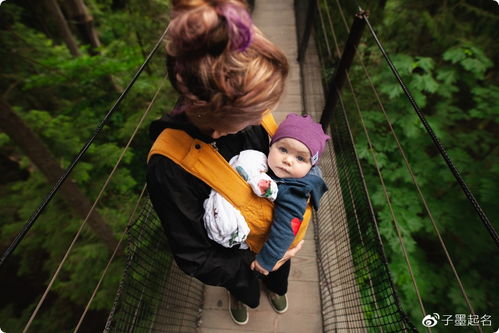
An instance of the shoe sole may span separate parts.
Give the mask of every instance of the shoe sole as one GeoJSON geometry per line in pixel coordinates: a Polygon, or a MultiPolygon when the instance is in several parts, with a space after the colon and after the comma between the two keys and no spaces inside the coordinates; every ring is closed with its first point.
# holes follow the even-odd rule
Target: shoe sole
{"type": "Polygon", "coordinates": [[[229,292],[227,290],[228,298],[228,311],[230,316],[234,323],[241,326],[247,324],[249,320],[249,313],[247,310],[247,317],[245,321],[244,322],[238,321],[235,318],[232,313],[230,309],[231,309],[231,297],[229,292]]]}
{"type": "Polygon", "coordinates": [[[270,294],[267,293],[267,297],[272,308],[276,313],[281,314],[285,313],[288,309],[288,299],[286,293],[284,296],[286,299],[286,306],[283,310],[279,310],[276,308],[275,307],[271,299],[270,294]]]}

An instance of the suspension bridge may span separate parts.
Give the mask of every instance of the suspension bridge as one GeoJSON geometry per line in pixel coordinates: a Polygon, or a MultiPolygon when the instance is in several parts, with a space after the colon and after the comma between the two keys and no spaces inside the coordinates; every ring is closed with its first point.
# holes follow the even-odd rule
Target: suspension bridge
{"type": "MultiPolygon", "coordinates": [[[[138,201],[122,240],[126,239],[126,266],[103,332],[188,332],[209,333],[254,332],[409,332],[426,330],[431,332],[431,328],[409,320],[406,309],[402,308],[388,265],[376,218],[357,153],[348,114],[358,112],[362,123],[358,102],[353,98],[352,106],[347,106],[342,98],[342,90],[353,90],[348,71],[363,31],[369,30],[375,42],[379,41],[364,12],[345,13],[338,2],[336,9],[332,7],[333,1],[298,1],[286,0],[272,1],[256,0],[252,15],[255,24],[284,51],[290,62],[290,72],[284,97],[274,115],[278,123],[288,113],[309,113],[331,132],[332,140],[321,160],[321,167],[329,190],[322,200],[320,209],[313,217],[313,227],[309,228],[303,250],[293,260],[288,297],[290,305],[286,314],[276,314],[271,308],[263,292],[259,308],[249,311],[250,321],[245,327],[236,326],[229,318],[227,293],[222,288],[205,285],[179,271],[168,252],[168,241],[161,230],[161,225],[148,201],[145,187],[138,201]],[[340,46],[331,23],[332,17],[342,21],[350,33],[344,47],[340,46]],[[334,74],[325,80],[323,73],[326,59],[335,53],[340,59],[334,66],[334,74]],[[315,41],[332,36],[321,49],[315,41]]],[[[422,114],[418,114],[447,164],[492,238],[487,240],[499,245],[497,234],[457,171],[422,114]]],[[[476,314],[460,279],[416,180],[415,186],[453,272],[469,314],[476,314]]],[[[401,252],[405,258],[411,279],[408,283],[414,288],[422,318],[432,310],[424,308],[425,301],[420,295],[397,219],[393,213],[393,225],[399,237],[401,252]]],[[[106,273],[106,267],[74,331],[78,331],[106,273]]],[[[58,269],[25,328],[27,332],[58,273],[58,269]]],[[[394,131],[393,136],[400,150],[402,161],[415,181],[415,176],[394,131]]],[[[141,71],[140,69],[129,86],[105,118],[110,117],[141,71]]],[[[2,263],[22,239],[22,232],[2,258],[2,263]]],[[[393,129],[374,86],[372,91],[377,97],[389,128],[393,129]]],[[[402,82],[402,86],[415,110],[421,112],[402,82]]],[[[373,154],[376,170],[383,185],[382,174],[373,154]]],[[[400,79],[396,70],[387,58],[396,79],[400,79]]],[[[474,330],[482,332],[481,326],[473,326],[474,330]]],[[[371,152],[376,151],[368,139],[371,152]]],[[[380,52],[387,56],[380,43],[380,52]]],[[[111,260],[120,251],[118,246],[111,260]]],[[[371,80],[366,69],[366,80],[371,80]]],[[[33,218],[23,232],[26,233],[33,218]]],[[[160,38],[155,49],[162,43],[160,38]]]]}

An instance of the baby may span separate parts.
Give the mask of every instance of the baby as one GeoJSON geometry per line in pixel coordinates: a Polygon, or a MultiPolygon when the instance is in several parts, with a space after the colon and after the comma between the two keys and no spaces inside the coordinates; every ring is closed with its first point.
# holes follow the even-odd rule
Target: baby
{"type": "MultiPolygon", "coordinates": [[[[325,134],[320,124],[314,122],[310,116],[302,116],[295,114],[289,114],[279,126],[271,141],[268,157],[260,152],[252,150],[243,151],[229,162],[250,185],[256,194],[274,201],[273,219],[269,237],[251,265],[251,269],[258,271],[263,274],[268,274],[288,249],[293,241],[300,227],[309,198],[314,208],[318,209],[320,200],[327,188],[320,174],[319,168],[315,167],[324,149],[329,136],[325,134]],[[267,176],[267,164],[271,170],[267,176]]],[[[250,231],[241,213],[215,191],[214,190],[204,204],[205,212],[204,220],[206,229],[210,238],[227,247],[231,247],[237,244],[242,248],[248,248],[244,241],[250,231]]]]}

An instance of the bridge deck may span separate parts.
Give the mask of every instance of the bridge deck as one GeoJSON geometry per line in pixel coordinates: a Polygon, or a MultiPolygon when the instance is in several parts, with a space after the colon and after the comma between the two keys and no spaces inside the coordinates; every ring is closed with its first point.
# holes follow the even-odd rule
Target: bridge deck
{"type": "MultiPolygon", "coordinates": [[[[278,314],[273,311],[264,293],[261,293],[260,306],[256,309],[249,309],[249,323],[241,327],[233,323],[228,314],[228,297],[226,292],[223,288],[206,286],[204,298],[205,300],[199,329],[200,333],[220,333],[243,332],[253,333],[282,332],[322,332],[322,323],[318,275],[315,246],[313,236],[313,228],[312,223],[306,235],[304,247],[297,257],[293,259],[288,291],[289,309],[285,314],[278,314]]],[[[253,16],[256,25],[274,42],[284,51],[290,63],[290,71],[285,94],[278,108],[274,113],[276,120],[280,122],[286,114],[292,112],[298,114],[302,112],[302,102],[299,67],[297,61],[297,48],[295,19],[293,5],[293,0],[256,0],[253,16]]],[[[318,115],[313,115],[314,119],[318,120],[318,115]]]]}

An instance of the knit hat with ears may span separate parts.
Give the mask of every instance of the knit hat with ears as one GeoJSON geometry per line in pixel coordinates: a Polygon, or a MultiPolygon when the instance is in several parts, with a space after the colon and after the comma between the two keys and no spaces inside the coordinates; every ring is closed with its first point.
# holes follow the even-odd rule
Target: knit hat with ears
{"type": "Polygon", "coordinates": [[[282,121],[271,140],[271,144],[272,144],[283,138],[293,138],[303,143],[310,150],[311,162],[314,166],[318,161],[324,150],[326,142],[331,138],[323,132],[322,126],[314,121],[313,120],[310,115],[303,116],[292,113],[289,113],[283,123],[282,121]]]}

